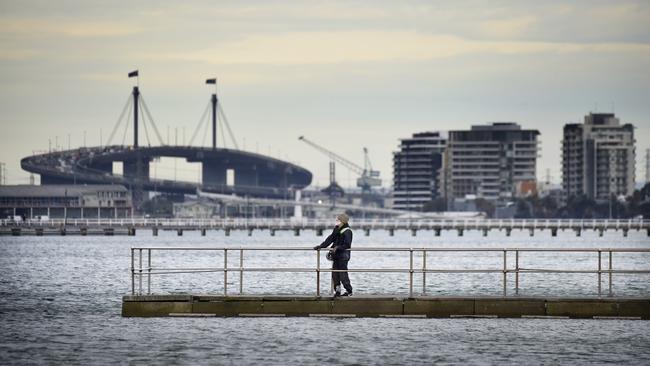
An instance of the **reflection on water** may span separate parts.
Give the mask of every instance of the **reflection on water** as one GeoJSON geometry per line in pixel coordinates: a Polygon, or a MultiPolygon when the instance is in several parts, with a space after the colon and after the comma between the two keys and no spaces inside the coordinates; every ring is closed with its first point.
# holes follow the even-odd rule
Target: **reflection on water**
{"type": "MultiPolygon", "coordinates": [[[[274,238],[265,232],[255,232],[251,238],[244,232],[234,232],[227,238],[220,232],[210,232],[203,238],[196,232],[179,237],[169,231],[153,238],[147,231],[140,231],[136,237],[0,237],[0,363],[107,363],[112,362],[232,364],[270,363],[274,364],[327,362],[357,364],[377,363],[390,364],[448,362],[454,363],[541,362],[547,363],[608,362],[639,364],[650,362],[650,329],[645,321],[544,320],[524,319],[365,319],[330,320],[306,318],[131,319],[120,317],[121,296],[130,291],[130,246],[280,246],[310,247],[322,240],[310,231],[297,238],[288,232],[278,232],[274,238]]],[[[580,239],[568,231],[553,239],[548,232],[539,232],[532,238],[525,232],[506,237],[504,233],[492,232],[485,238],[478,232],[470,232],[459,238],[454,232],[444,232],[440,238],[425,230],[414,237],[405,232],[397,232],[395,238],[378,231],[365,238],[360,230],[354,238],[354,246],[453,247],[627,247],[650,248],[650,240],[642,233],[632,232],[626,239],[614,231],[601,236],[586,231],[580,239]]],[[[525,274],[520,278],[521,295],[595,295],[597,290],[596,274],[547,275],[525,274]]],[[[501,295],[501,274],[428,274],[426,292],[435,295],[466,294],[501,295]]],[[[315,293],[314,273],[294,274],[244,273],[244,293],[315,293]]],[[[154,293],[184,292],[222,293],[223,273],[155,277],[152,282],[154,293]]],[[[582,254],[526,253],[519,258],[521,267],[597,269],[597,256],[582,254]]],[[[471,253],[460,256],[452,253],[428,253],[427,268],[502,268],[502,254],[471,253]]],[[[408,274],[368,274],[352,273],[356,293],[408,294],[408,274]]],[[[313,251],[273,252],[245,253],[245,266],[314,267],[316,258],[313,251]]],[[[153,266],[223,266],[223,254],[154,253],[153,266]]],[[[350,264],[351,268],[408,268],[408,255],[372,252],[356,252],[350,264]]],[[[614,276],[614,290],[617,295],[649,296],[648,276],[614,276]]],[[[647,268],[650,264],[648,256],[616,254],[613,268],[647,268]]],[[[239,289],[239,273],[231,273],[228,284],[231,294],[239,289]]],[[[229,264],[237,266],[239,252],[229,253],[229,264]]],[[[415,290],[422,291],[422,276],[415,275],[415,290]]],[[[514,289],[514,281],[508,278],[509,292],[514,289]]],[[[422,266],[421,258],[416,255],[414,265],[422,266]]],[[[324,280],[322,292],[330,285],[324,280]]],[[[603,275],[603,290],[608,287],[603,275]]]]}

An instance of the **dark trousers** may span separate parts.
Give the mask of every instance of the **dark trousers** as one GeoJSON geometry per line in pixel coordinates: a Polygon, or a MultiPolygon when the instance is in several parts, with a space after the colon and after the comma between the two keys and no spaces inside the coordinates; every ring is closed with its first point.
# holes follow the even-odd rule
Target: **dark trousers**
{"type": "MultiPolygon", "coordinates": [[[[335,289],[340,288],[341,283],[348,293],[352,293],[352,287],[349,279],[348,272],[333,272],[332,274],[333,284],[335,289]]],[[[333,265],[332,269],[337,270],[348,270],[348,260],[337,259],[333,261],[333,265]]]]}

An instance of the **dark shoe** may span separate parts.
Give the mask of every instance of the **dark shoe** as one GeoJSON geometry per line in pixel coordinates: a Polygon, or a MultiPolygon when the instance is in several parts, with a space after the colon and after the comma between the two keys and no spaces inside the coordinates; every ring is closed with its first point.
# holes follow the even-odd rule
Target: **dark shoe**
{"type": "Polygon", "coordinates": [[[338,292],[335,292],[333,297],[336,297],[334,298],[339,297],[341,296],[341,293],[337,291],[338,292]]]}
{"type": "Polygon", "coordinates": [[[350,297],[352,296],[352,292],[346,292],[344,293],[340,296],[346,297],[350,297]]]}

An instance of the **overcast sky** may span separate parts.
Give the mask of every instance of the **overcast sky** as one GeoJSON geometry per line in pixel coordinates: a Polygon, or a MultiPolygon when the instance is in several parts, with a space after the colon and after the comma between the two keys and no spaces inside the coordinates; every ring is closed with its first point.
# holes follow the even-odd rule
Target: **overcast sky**
{"type": "MultiPolygon", "coordinates": [[[[29,175],[20,169],[19,159],[48,147],[48,139],[67,149],[69,133],[73,148],[82,144],[85,130],[88,145],[99,145],[101,129],[104,141],[115,124],[134,83],[126,73],[139,68],[141,91],[163,136],[184,130],[188,141],[214,89],[204,84],[204,79],[217,76],[219,95],[240,147],[295,162],[314,172],[314,184],[327,185],[328,158],[296,139],[301,134],[358,163],[363,163],[362,147],[368,147],[374,167],[380,170],[386,186],[392,185],[392,152],[396,150],[400,139],[422,131],[461,129],[491,121],[514,121],[541,132],[542,147],[537,179],[543,179],[548,168],[554,181],[560,182],[562,126],[569,122],[581,122],[590,111],[611,112],[637,127],[637,182],[645,179],[645,149],[650,147],[650,1],[398,1],[247,1],[243,2],[85,1],[0,1],[0,161],[7,164],[9,184],[27,183],[29,175]]],[[[355,177],[341,166],[337,170],[339,184],[353,185],[355,177]]],[[[196,179],[196,173],[181,169],[177,175],[196,179]]]]}

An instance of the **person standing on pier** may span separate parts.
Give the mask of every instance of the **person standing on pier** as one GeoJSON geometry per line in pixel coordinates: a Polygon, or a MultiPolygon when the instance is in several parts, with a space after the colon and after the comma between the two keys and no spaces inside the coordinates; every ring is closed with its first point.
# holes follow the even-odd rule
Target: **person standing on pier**
{"type": "Polygon", "coordinates": [[[352,296],[352,288],[347,271],[348,265],[351,256],[350,250],[353,236],[352,231],[348,225],[349,219],[348,215],[343,213],[336,217],[336,225],[331,233],[321,244],[314,247],[314,251],[333,245],[330,249],[331,257],[333,261],[332,270],[345,270],[345,272],[332,272],[332,279],[335,291],[334,297],[345,296],[352,296]],[[341,283],[347,292],[341,294],[341,283]]]}

